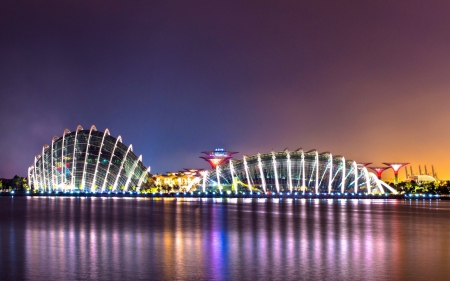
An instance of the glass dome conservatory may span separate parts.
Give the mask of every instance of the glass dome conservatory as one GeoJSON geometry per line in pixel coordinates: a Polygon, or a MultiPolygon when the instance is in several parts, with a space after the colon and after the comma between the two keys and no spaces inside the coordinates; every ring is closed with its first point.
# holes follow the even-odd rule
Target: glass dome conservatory
{"type": "Polygon", "coordinates": [[[44,145],[41,154],[35,157],[34,164],[28,170],[28,177],[29,185],[40,191],[87,191],[94,192],[138,190],[143,182],[147,181],[150,171],[142,164],[142,156],[136,156],[133,152],[132,145],[127,146],[123,144],[121,136],[115,137],[111,136],[108,128],[103,132],[97,130],[95,126],[91,126],[90,130],[84,130],[80,125],[73,133],[66,128],[61,137],[54,136],[50,145],[44,145]]]}
{"type": "Polygon", "coordinates": [[[366,167],[351,160],[347,160],[342,156],[333,156],[328,152],[320,153],[316,150],[304,151],[299,149],[291,152],[287,150],[251,156],[245,156],[238,160],[233,159],[209,171],[204,171],[198,181],[198,188],[204,191],[231,192],[260,192],[264,193],[297,192],[328,193],[336,192],[340,193],[351,192],[356,193],[361,192],[368,193],[379,192],[384,193],[384,187],[395,193],[392,188],[377,179],[375,175],[368,171],[366,167]]]}

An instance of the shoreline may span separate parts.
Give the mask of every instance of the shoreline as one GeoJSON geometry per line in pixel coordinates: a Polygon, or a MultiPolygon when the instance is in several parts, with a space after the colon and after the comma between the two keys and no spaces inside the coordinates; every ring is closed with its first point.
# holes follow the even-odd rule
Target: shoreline
{"type": "Polygon", "coordinates": [[[63,197],[106,198],[118,197],[122,198],[191,198],[232,199],[314,199],[365,199],[384,200],[388,199],[403,200],[409,199],[424,200],[450,200],[448,196],[424,194],[382,195],[352,194],[312,194],[304,193],[266,194],[231,194],[225,193],[221,194],[205,193],[200,192],[194,193],[189,192],[183,193],[151,193],[147,194],[127,193],[122,193],[116,192],[107,194],[103,193],[75,192],[77,193],[64,192],[52,193],[31,193],[33,194],[19,193],[1,192],[0,197],[12,197],[16,196],[23,197],[63,197]]]}

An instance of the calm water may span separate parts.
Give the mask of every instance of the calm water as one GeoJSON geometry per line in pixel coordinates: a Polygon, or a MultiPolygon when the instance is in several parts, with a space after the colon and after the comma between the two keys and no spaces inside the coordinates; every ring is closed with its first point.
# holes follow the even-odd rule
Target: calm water
{"type": "Polygon", "coordinates": [[[0,197],[0,280],[136,280],[141,279],[164,280],[295,280],[450,280],[450,201],[437,201],[301,200],[267,201],[237,200],[166,199],[162,200],[110,198],[46,198],[0,197]]]}

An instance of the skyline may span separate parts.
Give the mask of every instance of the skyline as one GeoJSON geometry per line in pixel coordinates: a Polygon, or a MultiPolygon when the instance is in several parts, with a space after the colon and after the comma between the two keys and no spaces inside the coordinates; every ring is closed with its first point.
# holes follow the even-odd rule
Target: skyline
{"type": "MultiPolygon", "coordinates": [[[[83,1],[62,4],[56,1],[42,3],[7,1],[0,13],[0,22],[4,28],[0,30],[0,90],[2,94],[0,127],[3,133],[0,148],[0,178],[11,178],[16,174],[24,177],[36,154],[40,154],[44,144],[50,144],[53,136],[61,136],[65,127],[74,132],[78,124],[86,128],[95,125],[101,132],[108,128],[113,136],[122,135],[124,145],[133,144],[135,153],[143,156],[143,163],[152,168],[152,173],[162,173],[190,168],[208,168],[208,164],[200,158],[201,152],[219,147],[240,152],[235,158],[266,152],[298,149],[326,151],[360,162],[373,162],[374,167],[386,162],[410,162],[416,172],[419,165],[434,166],[440,179],[450,179],[450,167],[447,122],[450,118],[448,107],[450,103],[450,56],[448,52],[450,45],[450,5],[447,1],[423,2],[396,1],[396,3],[322,2],[245,3],[230,1],[226,3],[182,2],[123,3],[109,0],[108,5],[83,1]]],[[[384,179],[394,178],[389,170],[382,174],[384,179]]],[[[402,168],[399,179],[406,177],[402,168]]]]}

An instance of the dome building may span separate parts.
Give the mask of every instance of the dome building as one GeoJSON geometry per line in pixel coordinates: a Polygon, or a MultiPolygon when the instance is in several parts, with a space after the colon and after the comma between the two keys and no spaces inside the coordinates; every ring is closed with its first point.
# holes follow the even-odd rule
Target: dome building
{"type": "Polygon", "coordinates": [[[362,192],[366,193],[385,192],[383,186],[395,193],[392,188],[379,181],[375,174],[368,171],[366,167],[351,160],[347,160],[342,156],[333,156],[330,152],[318,153],[317,149],[304,152],[301,148],[291,152],[287,150],[280,152],[274,152],[252,156],[245,156],[241,160],[232,159],[203,174],[202,184],[203,191],[234,192],[251,192],[274,193],[285,192],[310,192],[314,193],[351,192],[355,193],[362,192]]]}
{"type": "Polygon", "coordinates": [[[94,124],[88,131],[79,126],[72,133],[66,128],[61,137],[54,136],[50,145],[44,145],[41,154],[35,157],[34,164],[28,168],[28,184],[35,189],[43,191],[87,191],[94,192],[117,191],[126,191],[134,188],[139,189],[142,183],[148,180],[150,169],[146,169],[142,162],[142,156],[136,156],[133,152],[132,145],[127,146],[123,144],[121,136],[115,137],[111,136],[108,128],[103,132],[97,130],[94,124]]]}

